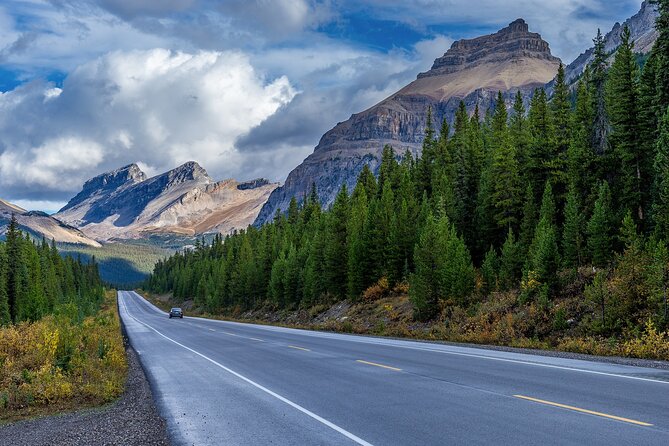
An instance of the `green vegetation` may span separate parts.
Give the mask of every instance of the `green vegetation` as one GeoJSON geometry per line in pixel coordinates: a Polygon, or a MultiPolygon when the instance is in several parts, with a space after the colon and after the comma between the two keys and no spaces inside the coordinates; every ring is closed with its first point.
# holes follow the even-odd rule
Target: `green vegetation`
{"type": "Polygon", "coordinates": [[[12,218],[4,242],[0,242],[0,420],[13,419],[102,403],[113,399],[123,391],[126,365],[119,321],[115,306],[115,293],[110,291],[106,299],[96,262],[82,263],[81,258],[62,257],[53,243],[35,243],[30,237],[19,230],[16,219],[12,218]]]}
{"type": "Polygon", "coordinates": [[[30,236],[19,231],[16,219],[12,218],[6,236],[6,242],[0,242],[0,325],[38,320],[44,316],[59,311],[68,306],[75,308],[80,318],[96,313],[103,298],[103,289],[96,263],[92,262],[85,264],[70,257],[61,257],[53,242],[50,246],[45,240],[38,244],[34,243],[30,236]]]}
{"type": "MultiPolygon", "coordinates": [[[[300,204],[293,198],[285,215],[277,214],[273,222],[206,243],[159,262],[146,285],[151,292],[172,293],[177,301],[192,298],[197,306],[211,313],[236,313],[269,304],[278,309],[313,308],[348,298],[354,302],[378,289],[408,289],[415,320],[437,322],[437,333],[449,339],[502,343],[524,341],[528,344],[597,352],[598,339],[609,339],[610,345],[630,345],[640,339],[667,339],[657,331],[669,328],[666,293],[669,192],[667,185],[669,158],[669,0],[659,0],[658,42],[641,71],[627,29],[623,29],[622,44],[614,55],[605,54],[601,32],[595,40],[594,60],[579,81],[573,106],[561,67],[551,99],[541,88],[534,93],[527,114],[521,97],[517,96],[510,118],[501,92],[493,111],[480,123],[478,109],[470,119],[461,104],[452,133],[444,122],[437,133],[429,111],[421,158],[415,160],[409,152],[399,156],[385,146],[377,180],[366,167],[351,194],[344,186],[329,210],[321,210],[315,190],[300,204]]],[[[607,351],[634,355],[636,350],[651,351],[643,341],[643,347],[607,351]]]]}
{"type": "Polygon", "coordinates": [[[79,257],[84,261],[94,260],[98,263],[101,277],[104,282],[119,287],[129,288],[144,281],[152,271],[155,264],[160,260],[174,253],[176,249],[165,248],[156,245],[151,242],[142,243],[139,241],[131,240],[103,244],[102,248],[97,248],[79,245],[59,244],[58,249],[64,255],[79,257]]]}
{"type": "Polygon", "coordinates": [[[36,322],[25,322],[0,328],[0,422],[103,404],[117,398],[123,392],[127,367],[119,320],[115,305],[115,292],[109,291],[100,311],[81,320],[75,307],[71,305],[64,306],[55,314],[47,316],[36,322]]]}

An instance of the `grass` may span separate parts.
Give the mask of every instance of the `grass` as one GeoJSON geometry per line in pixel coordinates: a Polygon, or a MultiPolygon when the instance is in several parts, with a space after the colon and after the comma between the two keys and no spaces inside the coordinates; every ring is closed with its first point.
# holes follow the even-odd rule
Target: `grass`
{"type": "Polygon", "coordinates": [[[110,290],[106,294],[104,305],[98,313],[79,322],[65,315],[51,315],[33,323],[23,323],[0,329],[0,423],[106,404],[116,399],[124,390],[127,371],[127,364],[114,291],[110,290]]]}
{"type": "MultiPolygon", "coordinates": [[[[190,316],[200,316],[215,319],[306,329],[434,341],[503,346],[531,349],[553,350],[601,356],[628,357],[669,361],[669,332],[660,332],[650,320],[640,334],[626,338],[597,337],[585,334],[579,326],[567,327],[556,323],[556,315],[562,315],[564,308],[581,304],[578,297],[563,299],[549,309],[540,308],[536,303],[519,304],[516,292],[495,293],[469,313],[457,307],[446,306],[438,319],[428,322],[417,322],[413,320],[412,307],[403,287],[391,291],[381,283],[370,289],[363,300],[345,306],[340,301],[330,306],[321,305],[311,308],[292,311],[274,310],[269,307],[243,312],[238,309],[229,309],[221,314],[211,314],[198,309],[186,313],[190,316]],[[338,306],[346,309],[341,312],[331,312],[338,306]],[[331,317],[324,318],[329,312],[331,317]]],[[[172,304],[168,295],[157,296],[141,291],[142,296],[167,312],[172,304]]]]}

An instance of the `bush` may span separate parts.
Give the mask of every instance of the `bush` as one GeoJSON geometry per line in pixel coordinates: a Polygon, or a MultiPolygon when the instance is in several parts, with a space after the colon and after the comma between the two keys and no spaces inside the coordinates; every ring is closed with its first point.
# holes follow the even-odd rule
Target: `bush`
{"type": "Polygon", "coordinates": [[[68,315],[49,316],[32,323],[24,323],[0,329],[0,406],[7,410],[0,411],[0,419],[7,419],[26,409],[33,407],[45,407],[58,403],[74,407],[96,405],[111,401],[123,392],[127,367],[119,320],[115,305],[114,293],[109,293],[104,308],[95,316],[88,317],[79,323],[68,315]]]}
{"type": "Polygon", "coordinates": [[[363,294],[363,299],[366,301],[373,301],[381,299],[388,296],[390,291],[389,280],[384,276],[379,279],[376,284],[373,285],[366,289],[363,294]]]}

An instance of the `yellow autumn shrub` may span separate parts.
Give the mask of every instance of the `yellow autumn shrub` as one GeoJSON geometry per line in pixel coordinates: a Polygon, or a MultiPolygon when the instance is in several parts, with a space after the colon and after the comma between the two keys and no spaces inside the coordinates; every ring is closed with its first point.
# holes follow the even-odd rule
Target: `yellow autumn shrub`
{"type": "Polygon", "coordinates": [[[6,419],[27,408],[34,407],[47,407],[56,403],[64,403],[71,407],[97,405],[110,401],[119,396],[124,388],[127,366],[114,293],[109,292],[102,308],[98,313],[79,322],[67,316],[48,316],[38,321],[0,328],[0,419],[6,419]]]}

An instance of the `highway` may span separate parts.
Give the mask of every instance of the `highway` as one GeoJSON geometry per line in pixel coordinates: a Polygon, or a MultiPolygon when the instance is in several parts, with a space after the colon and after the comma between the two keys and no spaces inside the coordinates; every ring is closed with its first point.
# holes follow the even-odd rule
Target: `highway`
{"type": "Polygon", "coordinates": [[[120,314],[127,334],[149,378],[161,414],[166,420],[174,445],[442,445],[481,444],[508,445],[669,445],[669,371],[595,362],[438,344],[321,332],[193,318],[173,319],[132,291],[118,292],[120,314]]]}

